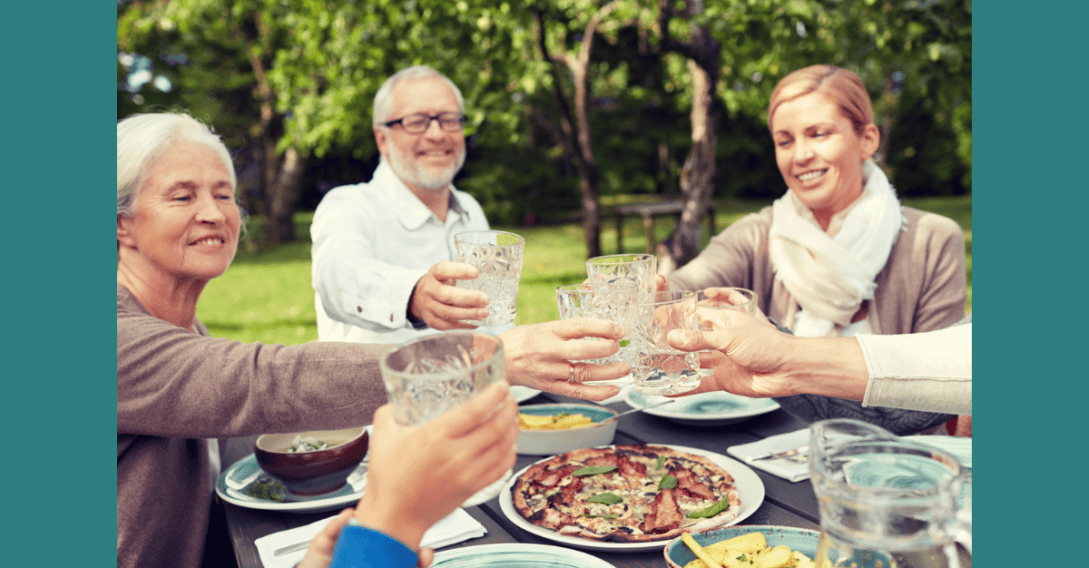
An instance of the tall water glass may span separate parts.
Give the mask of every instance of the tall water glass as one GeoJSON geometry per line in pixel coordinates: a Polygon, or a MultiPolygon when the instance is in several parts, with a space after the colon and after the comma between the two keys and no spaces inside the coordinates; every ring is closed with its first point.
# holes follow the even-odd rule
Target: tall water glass
{"type": "Polygon", "coordinates": [[[470,331],[459,331],[434,334],[400,344],[380,358],[380,370],[397,422],[408,426],[426,422],[467,401],[493,383],[505,379],[505,358],[501,340],[494,335],[470,331]]]}
{"type": "Polygon", "coordinates": [[[467,231],[455,235],[454,240],[458,261],[476,266],[481,271],[476,279],[456,281],[457,287],[481,291],[488,295],[490,301],[488,305],[489,316],[482,320],[462,320],[466,323],[479,326],[495,326],[513,323],[516,315],[518,291],[525,241],[523,237],[512,233],[501,231],[467,231]]]}
{"type": "MultiPolygon", "coordinates": [[[[638,302],[642,289],[633,284],[619,285],[615,287],[602,287],[587,283],[562,286],[556,288],[557,303],[560,319],[584,318],[595,318],[613,322],[621,326],[625,332],[625,336],[619,340],[619,349],[617,353],[605,358],[586,360],[590,364],[610,364],[616,362],[625,362],[634,367],[636,349],[631,338],[637,324],[638,302]]],[[[630,378],[626,377],[612,381],[599,381],[594,384],[611,384],[622,386],[630,383],[630,378]]]]}
{"type": "Polygon", "coordinates": [[[964,479],[963,467],[952,454],[924,444],[904,440],[878,427],[857,420],[833,419],[816,422],[810,426],[810,477],[818,500],[821,522],[821,536],[816,559],[816,566],[867,568],[961,568],[971,565],[971,514],[961,515],[958,501],[964,479]]]}
{"type": "Polygon", "coordinates": [[[695,389],[700,383],[699,353],[674,349],[666,340],[667,332],[677,329],[697,329],[696,308],[698,295],[691,291],[659,291],[651,294],[650,298],[641,301],[633,343],[636,348],[636,356],[632,374],[634,390],[646,395],[680,394],[695,389]]]}
{"type": "Polygon", "coordinates": [[[646,254],[620,254],[594,257],[586,261],[588,282],[601,287],[620,287],[630,285],[638,286],[647,299],[655,290],[654,280],[657,270],[657,259],[654,255],[646,254]]]}

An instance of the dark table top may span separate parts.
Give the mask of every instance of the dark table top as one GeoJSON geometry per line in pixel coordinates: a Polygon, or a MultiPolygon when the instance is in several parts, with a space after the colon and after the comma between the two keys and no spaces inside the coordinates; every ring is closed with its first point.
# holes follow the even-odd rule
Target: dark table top
{"type": "MultiPolygon", "coordinates": [[[[619,420],[615,444],[658,443],[698,448],[726,455],[729,447],[804,428],[806,423],[779,410],[729,425],[696,427],[679,424],[653,415],[634,413],[619,420]]],[[[766,493],[765,500],[755,512],[740,523],[750,525],[780,525],[817,529],[819,521],[816,499],[810,481],[791,482],[753,468],[764,484],[766,493]]],[[[333,515],[335,511],[300,514],[251,509],[225,503],[226,516],[239,568],[263,568],[254,540],[272,533],[305,525],[333,515]]],[[[519,542],[553,545],[557,543],[526,532],[509,521],[501,510],[498,497],[478,506],[465,508],[467,512],[484,525],[488,532],[484,537],[473,539],[441,550],[486,544],[519,542]]],[[[660,568],[667,565],[660,549],[646,552],[608,552],[586,551],[620,568],[660,568]]],[[[566,397],[544,393],[522,403],[531,404],[574,401],[566,397]]],[[[227,462],[231,463],[248,455],[248,445],[241,443],[227,449],[227,462]]],[[[519,470],[545,457],[519,455],[514,470],[519,470]]],[[[630,408],[623,401],[608,406],[621,411],[630,408]]]]}

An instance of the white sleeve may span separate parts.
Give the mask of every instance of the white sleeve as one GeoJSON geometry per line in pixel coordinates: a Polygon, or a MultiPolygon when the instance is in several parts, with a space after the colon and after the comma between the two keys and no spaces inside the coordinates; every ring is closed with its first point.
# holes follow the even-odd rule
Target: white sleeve
{"type": "Polygon", "coordinates": [[[380,262],[374,255],[374,238],[367,232],[374,230],[375,222],[367,217],[368,209],[349,193],[334,190],[324,198],[317,209],[311,226],[312,248],[312,285],[326,313],[331,319],[375,331],[397,329],[408,326],[406,311],[414,286],[428,271],[380,262]]]}
{"type": "Polygon", "coordinates": [[[972,327],[970,323],[936,331],[905,335],[860,335],[856,337],[862,349],[870,377],[862,406],[877,406],[959,414],[972,414],[972,327]]]}

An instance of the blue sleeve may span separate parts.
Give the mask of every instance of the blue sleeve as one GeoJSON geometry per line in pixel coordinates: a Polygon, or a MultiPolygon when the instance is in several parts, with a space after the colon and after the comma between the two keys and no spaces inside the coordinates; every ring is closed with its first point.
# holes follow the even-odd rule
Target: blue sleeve
{"type": "Polygon", "coordinates": [[[419,556],[399,541],[383,533],[359,526],[345,526],[342,530],[336,544],[330,568],[412,568],[416,566],[419,556]]]}

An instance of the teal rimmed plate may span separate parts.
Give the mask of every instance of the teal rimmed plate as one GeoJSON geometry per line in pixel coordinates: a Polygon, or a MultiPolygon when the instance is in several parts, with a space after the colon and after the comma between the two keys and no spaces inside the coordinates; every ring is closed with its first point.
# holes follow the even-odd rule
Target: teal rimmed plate
{"type": "Polygon", "coordinates": [[[433,568],[616,568],[612,564],[580,551],[556,546],[520,543],[494,544],[470,546],[437,553],[431,566],[433,568]]]}
{"type": "Polygon", "coordinates": [[[280,484],[261,471],[254,455],[251,454],[235,463],[220,475],[215,486],[216,494],[225,501],[246,508],[299,513],[311,513],[338,509],[354,505],[361,497],[366,484],[366,458],[349,477],[346,484],[339,489],[318,495],[308,496],[296,495],[289,492],[280,484]],[[260,483],[275,483],[283,493],[282,500],[278,501],[262,496],[252,495],[247,490],[260,483]],[[246,480],[255,474],[257,478],[252,480],[240,489],[236,489],[228,484],[228,480],[246,480]]]}
{"type": "MultiPolygon", "coordinates": [[[[762,525],[719,527],[691,533],[695,541],[702,546],[706,546],[741,535],[759,531],[764,534],[769,547],[785,545],[804,554],[811,559],[815,558],[820,536],[820,531],[793,527],[762,525]]],[[[679,536],[665,546],[663,553],[670,568],[681,568],[686,564],[696,559],[695,555],[679,536]]]]}
{"type": "MultiPolygon", "coordinates": [[[[683,424],[697,426],[715,426],[736,423],[752,417],[772,412],[781,406],[771,398],[749,398],[721,391],[716,391],[687,396],[673,397],[677,402],[662,407],[646,409],[645,413],[664,418],[683,424]]],[[[644,395],[630,388],[625,395],[625,402],[634,408],[642,408],[666,400],[667,397],[644,395]]]]}

